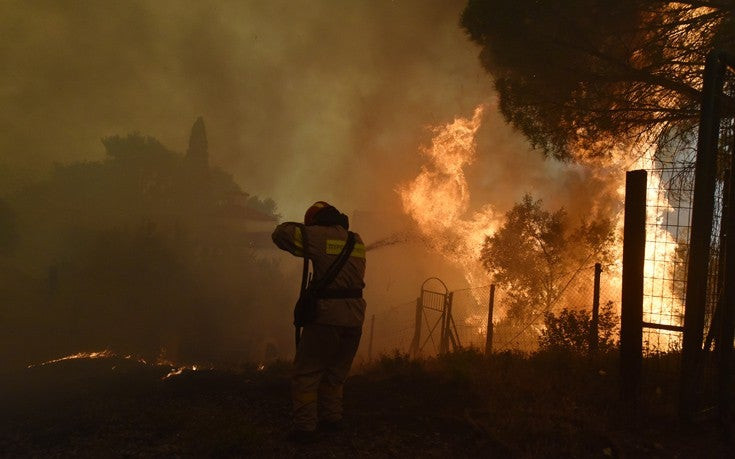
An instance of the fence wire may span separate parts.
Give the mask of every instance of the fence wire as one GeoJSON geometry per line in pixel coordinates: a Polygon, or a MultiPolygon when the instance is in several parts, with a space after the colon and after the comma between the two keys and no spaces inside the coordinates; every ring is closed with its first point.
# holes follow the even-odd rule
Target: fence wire
{"type": "MultiPolygon", "coordinates": [[[[644,279],[643,321],[651,326],[644,326],[643,333],[644,355],[649,356],[663,353],[680,351],[683,333],[667,327],[683,327],[686,288],[687,266],[691,220],[693,189],[693,167],[689,164],[674,164],[648,170],[646,214],[646,243],[644,279]]],[[[667,372],[674,373],[679,368],[670,368],[667,372]]]]}
{"type": "MultiPolygon", "coordinates": [[[[664,384],[666,380],[677,379],[681,373],[681,356],[686,298],[694,189],[695,137],[689,145],[679,145],[676,150],[659,155],[671,159],[648,170],[646,214],[646,248],[644,282],[643,341],[643,391],[654,391],[662,402],[674,407],[679,394],[660,392],[667,387],[672,391],[678,390],[678,385],[664,384]]],[[[716,403],[716,365],[713,341],[717,339],[717,309],[722,296],[725,246],[727,237],[723,217],[723,209],[733,148],[733,116],[720,118],[719,139],[715,161],[715,179],[714,194],[709,198],[713,204],[706,285],[703,338],[703,360],[697,369],[696,383],[700,408],[706,408],[716,403]]],[[[730,72],[725,75],[724,94],[732,99],[735,95],[735,74],[730,72]]]]}
{"type": "MultiPolygon", "coordinates": [[[[497,285],[494,291],[492,351],[497,352],[511,351],[532,352],[538,350],[540,337],[545,327],[545,311],[557,314],[563,309],[586,312],[590,317],[594,298],[595,265],[586,265],[558,280],[558,295],[550,305],[537,307],[528,314],[518,318],[510,318],[508,312],[512,299],[510,293],[497,285]]],[[[409,353],[416,326],[416,306],[418,299],[398,303],[374,314],[374,322],[365,331],[368,342],[363,346],[362,357],[377,358],[380,354],[409,353]]],[[[491,284],[451,291],[452,315],[459,343],[462,348],[474,348],[484,352],[486,346],[491,284]]],[[[618,318],[620,310],[620,276],[618,267],[613,265],[602,268],[599,299],[600,309],[609,308],[618,318]]],[[[428,331],[437,319],[437,311],[440,307],[437,299],[430,295],[425,303],[429,317],[423,316],[421,342],[423,346],[422,356],[434,355],[439,352],[438,332],[432,337],[428,337],[428,331]]],[[[618,336],[616,323],[613,336],[618,336]]]]}
{"type": "MultiPolygon", "coordinates": [[[[725,249],[728,237],[724,213],[727,193],[732,185],[729,181],[731,174],[732,157],[735,152],[735,115],[730,108],[720,117],[718,129],[719,133],[716,158],[716,176],[714,196],[714,211],[710,236],[710,251],[706,292],[705,315],[702,372],[697,397],[700,403],[700,409],[707,409],[718,404],[717,383],[718,368],[719,364],[713,343],[718,337],[721,315],[720,309],[725,307],[723,299],[726,282],[733,282],[724,278],[725,266],[725,249]]],[[[735,100],[735,63],[730,62],[723,75],[724,82],[721,97],[730,101],[735,100]]],[[[733,218],[732,210],[727,218],[733,218]]]]}

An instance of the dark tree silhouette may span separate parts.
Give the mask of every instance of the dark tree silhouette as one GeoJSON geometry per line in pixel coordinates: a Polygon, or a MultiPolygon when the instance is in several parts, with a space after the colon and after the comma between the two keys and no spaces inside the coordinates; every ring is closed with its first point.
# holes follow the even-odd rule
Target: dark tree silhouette
{"type": "MultiPolygon", "coordinates": [[[[598,0],[469,0],[460,22],[473,41],[482,47],[480,58],[483,66],[491,75],[499,96],[500,108],[505,118],[523,132],[534,146],[557,158],[568,159],[583,156],[593,157],[608,155],[613,147],[621,147],[642,139],[664,146],[688,140],[697,121],[705,56],[715,47],[732,51],[735,47],[735,3],[731,0],[697,0],[678,2],[655,0],[608,1],[598,0]]],[[[733,100],[725,100],[725,109],[735,113],[733,100]]]]}
{"type": "MultiPolygon", "coordinates": [[[[31,353],[44,359],[63,353],[109,346],[121,352],[139,353],[154,358],[164,347],[169,358],[205,358],[208,350],[237,347],[255,352],[264,334],[281,329],[289,339],[287,315],[290,304],[279,267],[262,254],[265,238],[271,247],[267,225],[276,223],[275,203],[268,199],[249,201],[247,193],[224,171],[201,162],[199,172],[194,174],[190,157],[173,152],[152,137],[136,134],[103,138],[107,155],[103,160],[57,165],[49,176],[9,198],[7,212],[0,201],[0,268],[4,275],[25,271],[50,278],[41,288],[26,281],[18,291],[0,288],[0,302],[13,303],[23,314],[13,318],[13,328],[44,335],[47,343],[31,353]],[[16,253],[12,259],[3,253],[13,234],[17,234],[16,253]]],[[[193,126],[189,154],[206,162],[206,138],[201,118],[193,126]]],[[[19,333],[10,347],[21,346],[25,336],[19,333]]]]}
{"type": "MultiPolygon", "coordinates": [[[[589,311],[565,309],[556,314],[549,312],[544,314],[544,327],[539,338],[539,346],[542,350],[561,351],[569,351],[577,353],[586,353],[589,349],[589,339],[592,326],[592,319],[589,311]]],[[[598,319],[598,349],[604,351],[612,350],[615,345],[615,332],[619,319],[613,308],[612,301],[602,305],[598,319]]]]}
{"type": "Polygon", "coordinates": [[[209,161],[208,144],[204,122],[202,117],[198,117],[191,129],[188,149],[186,153],[186,160],[190,163],[192,167],[201,170],[205,170],[209,165],[209,161]]]}

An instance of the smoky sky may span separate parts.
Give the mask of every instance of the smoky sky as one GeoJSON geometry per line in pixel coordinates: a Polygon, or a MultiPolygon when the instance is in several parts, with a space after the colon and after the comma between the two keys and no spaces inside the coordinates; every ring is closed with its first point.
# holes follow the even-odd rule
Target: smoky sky
{"type": "Polygon", "coordinates": [[[468,111],[488,97],[490,84],[476,60],[476,49],[469,44],[456,23],[464,2],[387,1],[365,2],[321,1],[169,2],[53,1],[45,2],[2,2],[0,54],[5,70],[0,77],[1,116],[0,161],[4,170],[41,171],[53,163],[102,158],[101,137],[137,131],[157,138],[172,149],[184,152],[189,128],[199,114],[206,120],[212,163],[232,172],[246,192],[274,197],[286,217],[300,213],[305,202],[317,199],[336,200],[349,210],[371,206],[375,200],[394,200],[391,185],[406,176],[406,164],[415,161],[416,145],[429,134],[424,128],[468,111]]]}
{"type": "MultiPolygon", "coordinates": [[[[479,103],[487,106],[477,137],[477,160],[466,170],[473,211],[489,203],[504,213],[528,191],[554,209],[565,205],[573,215],[588,215],[609,188],[614,189],[619,181],[607,181],[602,171],[545,159],[503,120],[496,106],[491,77],[479,66],[479,48],[468,40],[458,23],[465,0],[390,0],[136,1],[0,1],[0,201],[18,205],[18,191],[30,182],[42,178],[57,164],[102,160],[105,155],[101,138],[137,132],[151,136],[182,155],[187,149],[191,125],[201,115],[206,125],[210,163],[232,174],[245,192],[274,199],[284,220],[300,220],[306,207],[316,200],[328,200],[363,224],[359,230],[368,244],[405,230],[397,189],[415,178],[426,160],[419,152],[432,141],[432,128],[452,122],[457,117],[471,117],[479,103]]],[[[462,288],[462,273],[415,241],[370,252],[366,297],[379,322],[398,304],[408,305],[406,316],[412,321],[413,298],[422,280],[434,275],[448,281],[451,289],[462,288]]],[[[296,258],[281,258],[288,279],[297,279],[301,268],[296,258]]],[[[278,318],[267,332],[287,331],[290,321],[278,318]]],[[[226,280],[238,274],[224,264],[216,273],[226,280]]],[[[267,307],[252,299],[260,310],[282,310],[284,303],[267,307]]],[[[238,305],[244,317],[253,305],[238,305]]],[[[272,282],[282,291],[281,277],[272,282]]]]}
{"type": "MultiPolygon", "coordinates": [[[[231,173],[246,192],[275,199],[284,219],[298,219],[309,202],[326,199],[346,211],[384,209],[399,211],[396,186],[416,176],[423,160],[416,152],[432,138],[429,127],[450,122],[457,116],[469,116],[479,103],[493,103],[492,82],[478,62],[479,49],[469,41],[457,23],[465,1],[319,1],[123,1],[2,1],[0,20],[0,57],[5,69],[0,75],[0,177],[3,183],[0,193],[49,169],[53,163],[100,160],[104,154],[100,138],[134,132],[151,135],[175,151],[185,152],[190,125],[203,115],[208,132],[211,163],[231,173]]],[[[557,189],[561,176],[577,172],[543,159],[492,110],[488,111],[479,134],[479,161],[470,175],[479,205],[492,201],[506,209],[526,191],[557,189]]]]}

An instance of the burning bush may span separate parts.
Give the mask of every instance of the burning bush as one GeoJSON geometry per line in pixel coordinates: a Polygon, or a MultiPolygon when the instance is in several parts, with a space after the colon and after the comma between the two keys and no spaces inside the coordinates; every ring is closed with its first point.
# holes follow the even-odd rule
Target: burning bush
{"type": "Polygon", "coordinates": [[[607,262],[611,258],[610,249],[614,240],[613,223],[607,218],[596,218],[580,222],[575,228],[563,207],[553,212],[543,209],[541,200],[535,200],[529,195],[525,195],[520,203],[516,204],[506,215],[506,220],[499,230],[486,238],[482,250],[482,262],[495,281],[508,292],[505,323],[511,336],[523,336],[525,341],[530,341],[534,336],[538,337],[540,331],[538,326],[534,329],[536,319],[557,309],[569,291],[568,287],[583,266],[595,261],[607,262]]]}

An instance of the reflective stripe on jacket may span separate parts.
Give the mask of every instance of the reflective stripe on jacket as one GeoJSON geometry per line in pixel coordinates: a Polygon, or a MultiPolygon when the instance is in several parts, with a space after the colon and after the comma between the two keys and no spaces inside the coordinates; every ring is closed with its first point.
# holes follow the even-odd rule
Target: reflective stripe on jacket
{"type": "MultiPolygon", "coordinates": [[[[337,257],[345,245],[348,233],[342,226],[305,226],[299,223],[287,222],[277,226],[272,235],[273,242],[280,248],[298,257],[303,257],[305,252],[312,261],[315,279],[321,278],[332,263],[337,257]],[[304,232],[308,246],[304,247],[304,232]]],[[[331,298],[319,300],[319,308],[316,323],[341,326],[359,327],[363,324],[366,304],[364,298],[331,298]]],[[[355,234],[355,246],[348,260],[336,276],[333,282],[328,285],[326,289],[363,289],[366,260],[364,243],[358,234],[355,234]]]]}

